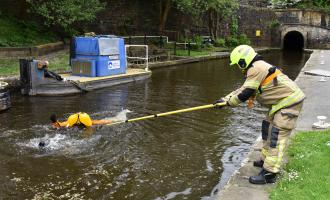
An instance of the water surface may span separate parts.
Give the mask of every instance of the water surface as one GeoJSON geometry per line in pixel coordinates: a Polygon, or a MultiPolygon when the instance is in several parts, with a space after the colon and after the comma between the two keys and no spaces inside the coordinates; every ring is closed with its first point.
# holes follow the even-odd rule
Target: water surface
{"type": "MultiPolygon", "coordinates": [[[[179,109],[208,104],[236,89],[244,82],[238,69],[228,67],[228,60],[224,59],[179,66],[153,71],[152,77],[148,80],[113,87],[95,91],[85,94],[66,97],[24,97],[19,94],[12,94],[12,108],[7,112],[0,114],[0,179],[2,183],[0,190],[0,199],[37,199],[43,197],[50,199],[116,199],[158,199],[211,199],[214,195],[225,183],[233,171],[239,166],[260,133],[260,124],[266,111],[258,106],[250,110],[243,105],[236,108],[203,110],[166,117],[111,126],[96,127],[90,130],[73,129],[69,131],[54,130],[49,127],[49,115],[54,112],[63,120],[71,114],[80,111],[88,112],[95,119],[108,118],[123,119],[136,117],[179,109]],[[39,141],[46,141],[46,148],[38,149],[39,141]]],[[[273,52],[265,55],[265,59],[282,68],[291,78],[295,77],[308,58],[308,54],[273,52]]]]}

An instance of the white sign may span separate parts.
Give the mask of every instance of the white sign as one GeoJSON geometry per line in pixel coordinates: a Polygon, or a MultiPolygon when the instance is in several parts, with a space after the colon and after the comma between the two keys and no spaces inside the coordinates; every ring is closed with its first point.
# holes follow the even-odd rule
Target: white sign
{"type": "Polygon", "coordinates": [[[111,60],[113,61],[108,61],[108,69],[110,70],[115,69],[119,69],[120,67],[120,60],[111,60]]]}

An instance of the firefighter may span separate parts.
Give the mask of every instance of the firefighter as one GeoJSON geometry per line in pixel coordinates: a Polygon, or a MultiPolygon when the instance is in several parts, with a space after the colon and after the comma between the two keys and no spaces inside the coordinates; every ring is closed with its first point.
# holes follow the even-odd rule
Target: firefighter
{"type": "Polygon", "coordinates": [[[253,165],[262,168],[259,174],[249,178],[249,182],[253,184],[259,184],[274,183],[277,175],[283,162],[283,156],[291,131],[295,128],[298,115],[300,113],[305,95],[297,85],[276,67],[264,61],[261,56],[256,53],[253,48],[247,45],[240,45],[233,50],[230,55],[230,66],[236,65],[245,76],[245,82],[241,87],[224,97],[219,99],[216,103],[225,102],[229,106],[236,106],[243,102],[248,101],[248,107],[252,107],[255,100],[269,109],[267,116],[262,122],[262,138],[263,142],[262,155],[260,160],[254,161],[253,165]]]}

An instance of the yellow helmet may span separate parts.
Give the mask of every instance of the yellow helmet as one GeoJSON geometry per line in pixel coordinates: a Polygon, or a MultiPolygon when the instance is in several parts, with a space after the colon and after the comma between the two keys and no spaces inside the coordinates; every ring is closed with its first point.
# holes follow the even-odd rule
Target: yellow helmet
{"type": "Polygon", "coordinates": [[[250,64],[257,54],[251,46],[245,45],[242,45],[238,46],[231,52],[230,57],[230,65],[234,65],[237,64],[241,70],[246,70],[247,68],[250,64]]]}
{"type": "Polygon", "coordinates": [[[75,125],[79,125],[82,124],[87,127],[93,126],[92,125],[92,121],[90,117],[87,113],[85,113],[79,112],[81,113],[77,113],[70,116],[69,117],[67,121],[68,126],[71,127],[75,125]]]}

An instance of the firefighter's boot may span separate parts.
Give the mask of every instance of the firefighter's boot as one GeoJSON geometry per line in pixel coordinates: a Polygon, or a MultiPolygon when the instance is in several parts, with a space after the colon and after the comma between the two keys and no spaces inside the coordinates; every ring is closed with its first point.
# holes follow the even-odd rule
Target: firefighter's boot
{"type": "Polygon", "coordinates": [[[276,175],[278,174],[270,172],[264,169],[262,169],[258,175],[254,176],[252,176],[249,178],[249,182],[253,184],[260,184],[275,183],[276,179],[276,175]]]}

